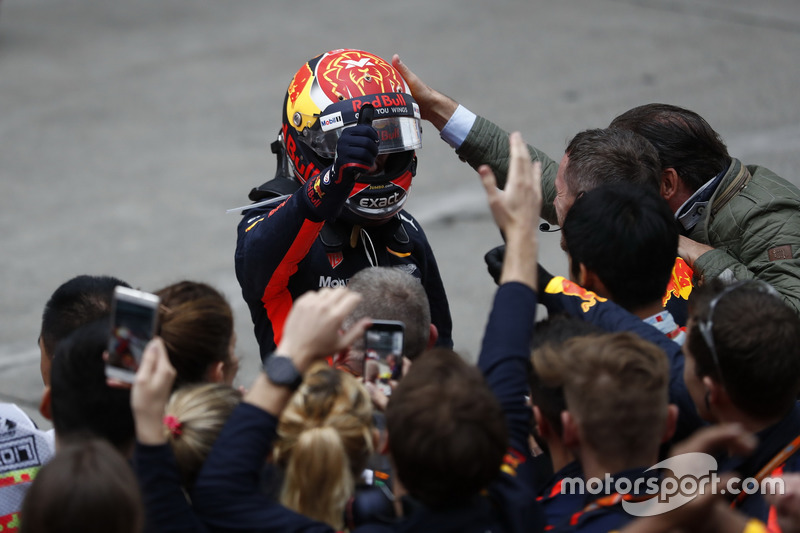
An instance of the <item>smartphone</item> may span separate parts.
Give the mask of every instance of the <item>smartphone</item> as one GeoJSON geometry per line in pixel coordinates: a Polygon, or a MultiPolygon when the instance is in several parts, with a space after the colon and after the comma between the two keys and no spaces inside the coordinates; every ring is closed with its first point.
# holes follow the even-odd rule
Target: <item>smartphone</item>
{"type": "Polygon", "coordinates": [[[109,339],[108,344],[108,358],[106,364],[106,376],[129,383],[133,382],[135,374],[141,361],[145,346],[155,334],[160,299],[156,295],[120,286],[116,286],[113,297],[109,339]]]}
{"type": "Polygon", "coordinates": [[[402,358],[404,338],[404,323],[399,321],[381,320],[374,320],[372,326],[366,330],[364,340],[364,362],[362,375],[366,381],[383,381],[387,383],[397,365],[402,366],[402,358]]]}

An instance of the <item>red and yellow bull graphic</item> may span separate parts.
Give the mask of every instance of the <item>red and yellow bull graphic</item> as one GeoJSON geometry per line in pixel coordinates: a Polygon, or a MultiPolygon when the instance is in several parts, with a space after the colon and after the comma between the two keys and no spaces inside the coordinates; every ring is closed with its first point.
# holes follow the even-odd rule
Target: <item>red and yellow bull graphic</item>
{"type": "Polygon", "coordinates": [[[584,313],[588,312],[598,302],[604,302],[608,300],[596,294],[563,277],[559,276],[554,278],[546,285],[545,292],[549,294],[562,294],[577,297],[582,299],[581,308],[584,313]]]}
{"type": "Polygon", "coordinates": [[[381,58],[371,53],[359,50],[341,50],[326,54],[320,60],[316,68],[317,82],[326,95],[334,102],[341,96],[346,99],[377,93],[387,93],[408,92],[404,81],[394,67],[381,58]]]}
{"type": "Polygon", "coordinates": [[[667,303],[673,296],[678,299],[688,300],[693,288],[693,270],[682,258],[678,257],[673,268],[670,280],[667,286],[667,290],[662,301],[662,305],[666,306],[667,303]]]}
{"type": "Polygon", "coordinates": [[[297,99],[304,89],[305,89],[306,85],[313,75],[307,63],[295,74],[295,75],[288,89],[288,93],[292,106],[296,103],[297,99]]]}

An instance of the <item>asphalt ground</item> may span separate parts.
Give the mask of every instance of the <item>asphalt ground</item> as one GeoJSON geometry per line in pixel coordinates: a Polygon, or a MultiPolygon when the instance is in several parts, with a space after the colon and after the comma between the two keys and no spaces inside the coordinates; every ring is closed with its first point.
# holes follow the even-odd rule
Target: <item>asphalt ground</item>
{"type": "MultiPolygon", "coordinates": [[[[800,70],[800,4],[795,0],[514,0],[360,1],[356,0],[279,2],[190,0],[3,0],[0,4],[0,370],[0,400],[17,402],[34,415],[42,389],[37,342],[43,305],[56,286],[77,274],[112,274],[148,291],[182,279],[205,281],[221,289],[234,306],[242,367],[238,381],[247,386],[257,370],[258,356],[249,318],[232,269],[237,217],[224,210],[245,204],[248,190],[272,176],[275,162],[267,147],[277,134],[284,92],[294,72],[310,57],[333,48],[362,48],[388,58],[396,51],[423,80],[559,158],[569,137],[582,129],[606,126],[614,116],[634,106],[659,100],[697,110],[725,138],[734,157],[765,165],[797,184],[800,159],[800,70]]],[[[492,223],[478,178],[426,124],[418,172],[407,208],[422,221],[438,260],[451,301],[456,348],[467,358],[475,359],[494,288],[481,256],[501,240],[492,223]]],[[[566,273],[556,234],[542,236],[541,260],[551,271],[566,273]]]]}

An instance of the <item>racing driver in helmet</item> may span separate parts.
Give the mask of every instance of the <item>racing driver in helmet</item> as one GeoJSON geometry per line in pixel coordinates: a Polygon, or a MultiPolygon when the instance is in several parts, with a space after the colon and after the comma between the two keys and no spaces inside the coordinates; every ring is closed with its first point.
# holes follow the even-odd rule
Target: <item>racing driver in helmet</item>
{"type": "Polygon", "coordinates": [[[397,267],[417,277],[425,288],[430,306],[433,338],[439,346],[452,347],[450,310],[438,267],[426,237],[418,222],[403,209],[416,169],[415,150],[421,147],[421,124],[419,110],[404,79],[392,65],[376,55],[361,50],[341,49],[324,53],[303,64],[288,86],[282,113],[282,128],[271,149],[279,159],[275,178],[252,190],[248,198],[255,203],[248,205],[239,224],[235,261],[237,278],[251,313],[262,361],[275,349],[293,301],[307,290],[345,285],[357,271],[372,266],[397,267]]]}

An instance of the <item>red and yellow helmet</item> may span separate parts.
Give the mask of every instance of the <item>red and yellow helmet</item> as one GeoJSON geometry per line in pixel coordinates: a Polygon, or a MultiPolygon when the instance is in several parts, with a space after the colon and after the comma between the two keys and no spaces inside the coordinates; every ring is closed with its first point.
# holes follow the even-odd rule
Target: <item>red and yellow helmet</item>
{"type": "Polygon", "coordinates": [[[371,104],[375,109],[374,127],[378,132],[380,144],[376,171],[362,175],[357,181],[342,213],[361,222],[379,223],[388,219],[401,209],[407,197],[416,168],[415,150],[421,147],[421,123],[419,110],[404,79],[390,63],[371,53],[352,49],[340,49],[327,52],[310,60],[299,69],[288,87],[283,111],[281,139],[286,158],[296,178],[303,183],[333,163],[338,140],[344,128],[356,124],[361,106],[371,104]]]}

